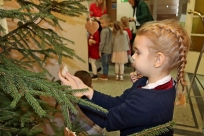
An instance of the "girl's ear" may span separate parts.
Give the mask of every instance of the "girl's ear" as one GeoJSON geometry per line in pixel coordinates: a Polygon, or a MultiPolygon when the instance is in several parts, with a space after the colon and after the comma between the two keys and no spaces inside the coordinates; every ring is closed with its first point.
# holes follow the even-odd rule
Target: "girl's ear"
{"type": "Polygon", "coordinates": [[[159,52],[157,53],[156,54],[154,60],[154,67],[157,68],[161,67],[165,60],[165,57],[163,53],[159,52]]]}

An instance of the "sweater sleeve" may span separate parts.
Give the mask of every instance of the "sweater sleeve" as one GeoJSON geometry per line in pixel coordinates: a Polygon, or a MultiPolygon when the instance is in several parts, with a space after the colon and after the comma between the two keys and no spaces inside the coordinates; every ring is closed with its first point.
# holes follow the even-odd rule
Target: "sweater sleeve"
{"type": "Polygon", "coordinates": [[[97,91],[94,91],[94,92],[92,100],[94,103],[100,106],[109,110],[110,109],[123,103],[128,95],[131,91],[131,89],[127,89],[121,96],[112,97],[112,96],[101,93],[97,91]]]}
{"type": "Polygon", "coordinates": [[[122,95],[114,97],[110,96],[111,95],[104,94],[100,92],[94,90],[94,93],[91,101],[92,101],[96,104],[104,108],[109,110],[110,109],[121,104],[126,100],[128,96],[134,89],[135,87],[136,89],[138,85],[141,86],[145,85],[146,83],[147,78],[145,77],[141,78],[141,79],[136,81],[132,86],[132,87],[125,90],[122,95]]]}
{"type": "Polygon", "coordinates": [[[147,19],[148,17],[149,10],[148,5],[144,2],[143,2],[139,4],[138,9],[139,10],[141,11],[141,15],[137,16],[137,18],[138,22],[142,22],[140,21],[147,19]]]}
{"type": "Polygon", "coordinates": [[[107,31],[106,30],[102,30],[100,36],[100,41],[99,48],[99,52],[101,52],[101,54],[106,43],[107,31]]]}
{"type": "Polygon", "coordinates": [[[165,92],[159,91],[145,90],[141,89],[136,90],[133,92],[131,92],[130,96],[121,104],[110,109],[109,109],[107,114],[101,114],[97,113],[97,111],[85,109],[85,113],[82,108],[82,110],[92,121],[108,131],[124,130],[136,127],[141,128],[139,127],[145,128],[145,126],[150,126],[156,124],[162,124],[172,120],[173,115],[173,111],[175,96],[176,89],[174,88],[165,92]]]}
{"type": "MultiPolygon", "coordinates": [[[[89,110],[88,108],[82,109],[84,108],[81,108],[84,114],[89,117],[92,121],[100,126],[100,127],[105,128],[106,128],[107,131],[112,131],[121,130],[137,126],[144,126],[148,124],[151,119],[151,112],[147,112],[150,110],[147,106],[152,99],[154,98],[154,93],[151,97],[151,95],[146,96],[148,97],[147,99],[149,102],[145,103],[144,102],[141,98],[143,99],[144,97],[144,95],[142,95],[132,94],[131,98],[130,98],[124,102],[119,105],[114,107],[110,109],[109,110],[107,114],[103,114],[98,112],[98,111],[89,110]]],[[[109,103],[109,105],[111,104],[113,103],[109,103]]]]}

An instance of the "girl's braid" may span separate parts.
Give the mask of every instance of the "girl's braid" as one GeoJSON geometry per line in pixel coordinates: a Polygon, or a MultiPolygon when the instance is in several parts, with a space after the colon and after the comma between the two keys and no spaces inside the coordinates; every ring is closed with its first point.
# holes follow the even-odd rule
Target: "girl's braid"
{"type": "Polygon", "coordinates": [[[156,26],[160,28],[160,29],[167,30],[165,31],[170,32],[174,34],[178,40],[179,55],[176,63],[178,64],[177,70],[178,68],[178,73],[176,78],[176,82],[179,83],[179,81],[182,87],[182,91],[184,91],[184,88],[186,84],[185,75],[184,71],[186,63],[187,63],[186,56],[188,49],[189,48],[185,47],[184,40],[184,35],[185,37],[187,33],[180,28],[178,26],[178,29],[175,29],[175,26],[168,25],[162,24],[157,24],[156,26]]]}

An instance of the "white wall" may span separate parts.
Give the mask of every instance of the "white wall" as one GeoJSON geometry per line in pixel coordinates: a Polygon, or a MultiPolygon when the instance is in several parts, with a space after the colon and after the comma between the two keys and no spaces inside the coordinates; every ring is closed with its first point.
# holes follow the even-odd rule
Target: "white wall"
{"type": "MultiPolygon", "coordinates": [[[[119,22],[122,16],[132,17],[133,15],[133,11],[132,6],[128,3],[130,2],[121,2],[121,0],[117,0],[117,14],[116,12],[117,16],[117,19],[119,22]]],[[[134,22],[130,22],[130,26],[133,30],[134,33],[135,31],[135,23],[134,22]]]]}

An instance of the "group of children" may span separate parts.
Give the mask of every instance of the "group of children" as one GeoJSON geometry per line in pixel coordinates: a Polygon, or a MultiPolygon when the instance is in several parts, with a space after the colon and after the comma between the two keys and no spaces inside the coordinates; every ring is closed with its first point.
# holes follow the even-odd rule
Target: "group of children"
{"type": "Polygon", "coordinates": [[[116,73],[115,79],[118,80],[123,80],[124,68],[124,64],[129,62],[133,65],[133,60],[131,56],[131,48],[130,41],[132,38],[132,34],[129,27],[129,20],[127,17],[123,17],[122,16],[121,21],[116,21],[114,22],[112,30],[111,29],[109,25],[110,21],[108,14],[105,14],[100,17],[99,21],[97,20],[91,20],[98,22],[100,26],[98,30],[92,35],[90,34],[88,39],[88,43],[89,63],[91,64],[93,77],[92,75],[92,80],[97,80],[98,78],[102,80],[108,80],[109,67],[110,59],[114,64],[115,62],[115,75],[116,73]],[[103,74],[98,77],[97,72],[96,60],[98,60],[100,58],[102,66],[103,72],[103,74]]]}

